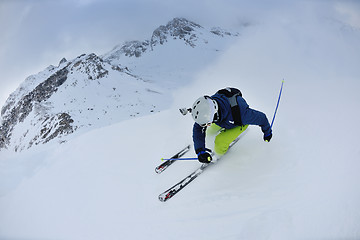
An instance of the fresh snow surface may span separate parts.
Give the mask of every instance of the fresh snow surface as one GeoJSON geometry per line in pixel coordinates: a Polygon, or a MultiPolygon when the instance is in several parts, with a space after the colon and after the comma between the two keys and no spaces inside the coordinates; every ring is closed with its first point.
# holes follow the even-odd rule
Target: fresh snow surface
{"type": "MultiPolygon", "coordinates": [[[[313,25],[298,22],[290,17],[286,21],[282,19],[273,20],[278,24],[264,23],[244,33],[238,43],[196,75],[196,81],[174,92],[174,102],[168,110],[148,116],[128,120],[79,135],[60,146],[48,144],[18,153],[0,151],[0,239],[62,239],[66,240],[131,239],[219,239],[223,240],[244,239],[254,240],[271,239],[360,239],[360,189],[358,185],[360,178],[359,117],[360,89],[358,64],[360,60],[359,31],[328,19],[306,18],[302,21],[313,21],[313,25]],[[226,156],[166,203],[162,203],[157,198],[159,194],[201,165],[195,161],[177,162],[159,176],[153,171],[163,157],[169,157],[191,141],[192,120],[190,116],[181,116],[177,108],[189,106],[199,95],[212,93],[224,86],[239,87],[250,106],[265,112],[271,122],[282,78],[286,78],[283,93],[273,130],[273,138],[270,143],[264,143],[259,127],[253,125],[226,156]]],[[[195,156],[192,150],[186,156],[195,156]]]]}

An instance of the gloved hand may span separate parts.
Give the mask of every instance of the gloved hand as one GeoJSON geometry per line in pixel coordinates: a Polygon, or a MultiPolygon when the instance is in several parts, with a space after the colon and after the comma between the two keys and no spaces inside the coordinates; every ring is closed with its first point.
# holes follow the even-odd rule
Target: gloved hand
{"type": "Polygon", "coordinates": [[[270,141],[272,137],[272,133],[271,133],[267,135],[264,135],[263,139],[265,140],[263,141],[269,142],[270,142],[270,141]]]}
{"type": "Polygon", "coordinates": [[[212,160],[212,158],[209,152],[210,151],[212,150],[206,149],[204,150],[197,151],[198,158],[199,162],[204,163],[210,163],[212,160]]]}

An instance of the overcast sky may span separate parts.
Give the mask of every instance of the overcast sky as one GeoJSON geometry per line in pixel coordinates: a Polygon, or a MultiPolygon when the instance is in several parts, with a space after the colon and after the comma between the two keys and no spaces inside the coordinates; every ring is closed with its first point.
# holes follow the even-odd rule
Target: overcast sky
{"type": "MultiPolygon", "coordinates": [[[[153,30],[159,26],[165,24],[174,17],[185,17],[202,25],[209,26],[218,26],[230,29],[235,29],[245,21],[260,22],[271,18],[271,14],[278,16],[283,11],[288,11],[290,5],[298,1],[274,1],[264,0],[260,1],[230,0],[0,0],[0,104],[2,106],[9,94],[14,91],[27,76],[37,73],[50,65],[56,65],[64,57],[70,60],[84,53],[90,53],[103,54],[112,49],[115,45],[120,44],[127,40],[142,40],[150,38],[153,30]]],[[[321,0],[315,1],[305,0],[302,2],[316,2],[318,6],[324,7],[325,11],[333,11],[355,27],[360,27],[359,10],[359,0],[339,1],[331,1],[321,0]]]]}

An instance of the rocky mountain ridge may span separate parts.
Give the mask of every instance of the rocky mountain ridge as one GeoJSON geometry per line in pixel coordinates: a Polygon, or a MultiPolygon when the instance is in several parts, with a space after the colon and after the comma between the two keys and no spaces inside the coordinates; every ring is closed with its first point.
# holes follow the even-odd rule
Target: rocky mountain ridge
{"type": "MultiPolygon", "coordinates": [[[[130,58],[141,59],[143,55],[153,51],[154,55],[151,61],[155,62],[165,57],[157,52],[157,48],[171,41],[182,41],[181,48],[186,49],[191,48],[195,49],[197,45],[208,45],[214,38],[222,42],[223,37],[234,37],[239,35],[227,32],[218,28],[208,30],[197,24],[182,18],[175,18],[166,25],[158,28],[154,31],[150,40],[128,42],[116,47],[108,53],[102,56],[94,54],[84,54],[70,61],[63,58],[57,67],[51,65],[43,71],[27,78],[16,91],[11,94],[1,110],[2,121],[0,127],[0,150],[6,148],[20,151],[42,143],[46,143],[55,139],[59,142],[65,142],[70,134],[85,131],[95,127],[99,127],[134,117],[153,113],[169,107],[170,101],[163,101],[171,97],[169,92],[183,74],[182,70],[187,68],[186,59],[180,59],[179,62],[185,64],[174,74],[178,78],[167,79],[165,85],[160,73],[153,70],[148,64],[143,64],[147,74],[143,74],[136,61],[129,67],[126,60],[130,58]]],[[[191,56],[184,57],[201,57],[198,52],[191,56]]],[[[171,49],[175,52],[182,49],[171,49]]],[[[177,70],[177,65],[172,67],[177,70]]]]}
{"type": "MultiPolygon", "coordinates": [[[[148,51],[153,51],[156,46],[164,44],[169,41],[178,39],[184,41],[188,46],[195,47],[198,40],[202,38],[203,33],[202,32],[203,30],[207,31],[200,25],[184,18],[174,18],[173,20],[167,23],[167,25],[162,25],[155,29],[150,39],[142,41],[128,41],[121,45],[117,46],[109,53],[104,56],[104,59],[111,61],[115,59],[120,57],[118,56],[139,57],[144,53],[148,51]]],[[[228,31],[222,29],[218,27],[214,27],[209,30],[211,33],[222,37],[227,36],[239,36],[239,33],[232,33],[228,31]]],[[[203,39],[204,43],[208,41],[207,39],[203,39]]]]}

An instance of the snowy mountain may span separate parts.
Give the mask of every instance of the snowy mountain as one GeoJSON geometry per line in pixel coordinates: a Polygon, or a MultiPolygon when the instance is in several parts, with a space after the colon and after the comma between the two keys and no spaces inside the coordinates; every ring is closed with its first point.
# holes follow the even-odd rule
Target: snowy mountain
{"type": "MultiPolygon", "coordinates": [[[[131,117],[130,106],[123,120],[111,125],[94,128],[80,134],[80,126],[69,138],[66,143],[59,145],[56,139],[21,152],[14,152],[11,145],[0,152],[0,239],[117,240],[121,239],[196,240],[360,240],[360,146],[358,142],[360,131],[358,127],[360,95],[360,67],[360,30],[340,22],[333,10],[324,12],[324,6],[330,7],[328,1],[320,1],[320,8],[312,1],[301,1],[301,4],[286,4],[286,9],[277,9],[260,16],[257,11],[248,11],[259,19],[259,23],[241,31],[241,38],[234,38],[225,34],[223,38],[204,29],[193,27],[198,37],[194,48],[181,39],[168,36],[166,41],[142,52],[141,57],[120,55],[121,46],[102,56],[86,55],[50,68],[28,79],[9,99],[4,116],[18,112],[17,126],[26,122],[28,118],[59,109],[76,109],[68,113],[73,121],[70,126],[75,126],[76,121],[90,123],[90,119],[112,122],[108,114],[102,114],[102,108],[96,109],[97,103],[103,108],[111,99],[114,81],[125,82],[129,95],[142,89],[155,103],[170,99],[161,96],[168,94],[173,100],[155,108],[146,104],[139,117],[131,117]],[[212,94],[224,86],[238,87],[251,107],[263,111],[270,120],[273,115],[281,82],[284,77],[285,82],[279,107],[273,127],[273,137],[270,143],[265,143],[259,126],[249,126],[248,130],[223,158],[167,202],[159,202],[158,195],[199,167],[199,161],[178,161],[159,176],[153,170],[161,161],[192,142],[193,118],[179,114],[178,108],[190,106],[201,95],[212,94]],[[21,98],[24,103],[31,91],[38,99],[66,96],[54,105],[39,105],[37,114],[33,109],[22,123],[18,123],[23,109],[35,108],[34,100],[16,109],[21,98]],[[50,96],[41,94],[42,88],[58,90],[50,96]],[[77,109],[93,114],[75,114],[77,109]],[[92,68],[82,62],[93,61],[92,68]],[[158,91],[163,94],[150,93],[147,89],[158,91]],[[70,77],[72,72],[81,78],[70,77]],[[105,60],[112,55],[114,60],[105,60]],[[103,73],[105,77],[95,79],[103,73]],[[202,39],[209,39],[207,45],[202,39]],[[116,73],[119,78],[110,76],[116,73]],[[154,114],[148,114],[154,108],[154,114]]],[[[212,149],[214,139],[208,135],[207,146],[212,149]]],[[[183,157],[196,157],[193,148],[183,157]]],[[[123,104],[121,99],[113,108],[123,104]]]]}
{"type": "Polygon", "coordinates": [[[232,42],[236,40],[237,33],[233,34],[218,28],[207,29],[183,18],[175,18],[166,25],[156,29],[149,40],[127,42],[116,47],[108,53],[102,56],[98,56],[94,54],[84,54],[70,61],[62,59],[57,67],[51,66],[39,73],[28,77],[15,92],[11,94],[1,111],[2,121],[0,128],[0,149],[7,148],[19,151],[54,140],[61,143],[67,140],[69,134],[84,132],[91,129],[115,123],[127,119],[154,113],[169,107],[172,101],[171,90],[191,82],[193,74],[214,58],[232,42]]]}

